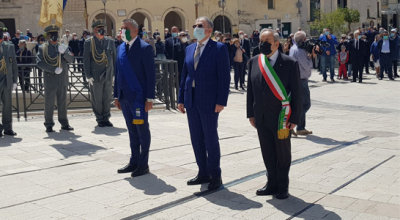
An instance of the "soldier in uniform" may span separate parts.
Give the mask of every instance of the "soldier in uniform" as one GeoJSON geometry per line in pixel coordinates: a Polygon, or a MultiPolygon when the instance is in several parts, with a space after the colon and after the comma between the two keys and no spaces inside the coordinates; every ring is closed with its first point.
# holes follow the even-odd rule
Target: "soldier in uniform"
{"type": "Polygon", "coordinates": [[[67,97],[68,75],[68,63],[73,63],[73,57],[66,44],[58,44],[59,36],[59,28],[55,25],[50,25],[43,30],[47,33],[48,41],[41,45],[40,45],[37,57],[37,66],[44,71],[45,104],[45,122],[46,132],[54,132],[53,128],[54,124],[53,118],[55,97],[57,97],[58,121],[60,122],[62,130],[74,130],[69,124],[67,117],[67,103],[66,99],[67,97]]]}
{"type": "Polygon", "coordinates": [[[12,129],[12,91],[17,88],[17,79],[18,73],[17,64],[14,45],[10,42],[10,43],[3,41],[3,30],[5,26],[3,22],[0,22],[0,100],[2,104],[2,124],[0,124],[0,136],[3,136],[3,129],[5,135],[15,136],[16,134],[12,129]]]}
{"type": "Polygon", "coordinates": [[[86,40],[84,44],[84,49],[83,58],[84,68],[90,88],[92,101],[92,107],[99,127],[113,127],[113,124],[108,120],[111,116],[110,111],[112,99],[112,82],[114,74],[114,64],[116,49],[114,40],[104,36],[106,24],[104,20],[98,20],[93,22],[92,26],[94,34],[94,36],[86,40]]]}

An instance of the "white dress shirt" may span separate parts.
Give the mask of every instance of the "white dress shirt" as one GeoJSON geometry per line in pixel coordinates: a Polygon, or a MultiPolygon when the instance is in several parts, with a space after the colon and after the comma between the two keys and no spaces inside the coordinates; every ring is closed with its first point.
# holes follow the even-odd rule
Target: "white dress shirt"
{"type": "MultiPolygon", "coordinates": [[[[207,44],[210,39],[209,37],[208,39],[203,42],[202,45],[203,45],[200,49],[200,58],[207,44]]],[[[197,43],[196,50],[199,44],[199,42],[197,42],[197,43]]]]}
{"type": "Polygon", "coordinates": [[[130,50],[132,46],[135,41],[138,37],[137,36],[126,44],[130,45],[129,46],[129,48],[130,50]]]}
{"type": "Polygon", "coordinates": [[[276,52],[275,50],[275,52],[270,58],[269,56],[270,61],[269,61],[272,67],[273,67],[277,60],[279,53],[278,49],[276,52]]]}

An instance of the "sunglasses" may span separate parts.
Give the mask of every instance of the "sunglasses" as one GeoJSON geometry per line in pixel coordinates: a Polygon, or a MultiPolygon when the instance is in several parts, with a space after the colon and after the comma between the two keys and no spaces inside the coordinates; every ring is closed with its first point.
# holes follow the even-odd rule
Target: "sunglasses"
{"type": "Polygon", "coordinates": [[[179,36],[183,37],[186,37],[188,35],[186,34],[183,34],[179,36]]]}
{"type": "Polygon", "coordinates": [[[197,25],[193,25],[193,28],[199,27],[197,28],[203,28],[203,24],[199,24],[197,25]]]}

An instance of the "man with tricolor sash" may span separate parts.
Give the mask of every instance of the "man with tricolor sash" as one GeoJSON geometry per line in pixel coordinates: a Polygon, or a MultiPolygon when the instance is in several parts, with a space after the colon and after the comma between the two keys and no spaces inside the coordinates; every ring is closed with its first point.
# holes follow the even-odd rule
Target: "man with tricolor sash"
{"type": "Polygon", "coordinates": [[[296,60],[279,52],[279,35],[270,29],[262,29],[260,36],[260,55],[254,57],[250,60],[248,82],[247,107],[247,117],[249,118],[251,125],[257,129],[263,157],[267,171],[268,183],[261,189],[257,190],[256,195],[275,195],[277,199],[284,199],[288,198],[289,172],[291,161],[291,149],[290,134],[299,122],[302,111],[302,105],[299,75],[299,66],[296,60]]]}
{"type": "Polygon", "coordinates": [[[155,97],[155,81],[156,77],[153,47],[142,40],[138,36],[138,23],[132,19],[125,19],[122,24],[120,33],[124,43],[118,47],[115,68],[115,75],[114,94],[115,104],[123,113],[129,133],[131,153],[131,157],[129,163],[125,167],[118,170],[118,173],[131,173],[132,177],[140,176],[149,173],[149,168],[148,164],[150,143],[151,138],[148,119],[148,113],[153,107],[153,100],[155,97]]]}

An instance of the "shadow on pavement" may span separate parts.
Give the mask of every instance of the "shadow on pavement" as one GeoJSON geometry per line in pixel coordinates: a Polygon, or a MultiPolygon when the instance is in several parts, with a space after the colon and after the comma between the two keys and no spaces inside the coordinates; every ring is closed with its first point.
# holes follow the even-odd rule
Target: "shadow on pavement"
{"type": "Polygon", "coordinates": [[[126,132],[128,130],[126,129],[114,127],[102,127],[96,126],[93,132],[92,130],[93,135],[94,134],[103,134],[109,136],[118,136],[122,133],[126,132]]]}
{"type": "Polygon", "coordinates": [[[203,197],[207,199],[207,200],[214,204],[219,206],[226,207],[232,210],[237,210],[242,211],[252,209],[258,209],[264,207],[261,203],[251,200],[240,194],[233,192],[228,189],[224,189],[222,190],[203,197]]]}
{"type": "MultiPolygon", "coordinates": [[[[339,141],[329,138],[325,138],[313,135],[307,135],[305,139],[315,143],[317,144],[328,145],[338,145],[346,143],[347,142],[343,142],[339,141]]],[[[299,137],[301,137],[300,135],[299,137]]]]}
{"type": "Polygon", "coordinates": [[[1,137],[0,140],[0,147],[7,147],[12,145],[10,144],[21,142],[22,140],[22,138],[20,138],[12,136],[4,135],[6,136],[1,137]]]}
{"type": "MultiPolygon", "coordinates": [[[[316,219],[320,219],[324,218],[332,220],[341,220],[342,218],[338,215],[332,211],[327,210],[321,205],[312,203],[308,203],[301,199],[290,195],[288,199],[284,200],[279,200],[274,198],[266,201],[282,212],[292,217],[296,217],[296,219],[312,220],[316,219]]],[[[287,218],[290,219],[292,218],[287,218]]]]}
{"type": "Polygon", "coordinates": [[[67,141],[71,143],[65,144],[55,144],[49,145],[55,149],[66,158],[73,156],[82,155],[90,155],[95,154],[97,151],[101,150],[105,150],[107,148],[100,147],[96,145],[84,142],[77,140],[79,138],[83,136],[75,135],[74,133],[66,131],[61,131],[60,133],[56,132],[48,133],[48,137],[43,138],[46,139],[51,139],[57,141],[63,142],[67,141]]]}
{"type": "Polygon", "coordinates": [[[143,176],[132,178],[125,178],[125,180],[129,182],[134,188],[141,190],[143,190],[145,195],[160,195],[166,193],[171,193],[176,191],[176,188],[172,186],[167,184],[166,182],[161,179],[160,179],[155,175],[151,173],[150,173],[143,176]]]}

